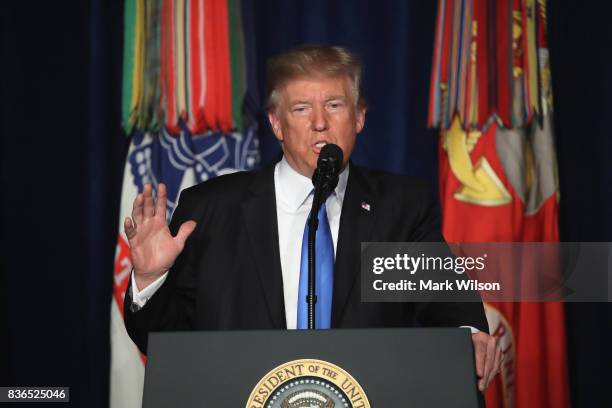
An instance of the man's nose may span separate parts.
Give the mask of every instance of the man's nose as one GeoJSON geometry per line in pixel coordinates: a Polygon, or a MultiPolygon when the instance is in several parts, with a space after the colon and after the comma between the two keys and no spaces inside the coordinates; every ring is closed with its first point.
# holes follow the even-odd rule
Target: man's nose
{"type": "Polygon", "coordinates": [[[320,132],[327,130],[329,126],[326,109],[319,107],[315,107],[312,112],[312,130],[320,132]]]}

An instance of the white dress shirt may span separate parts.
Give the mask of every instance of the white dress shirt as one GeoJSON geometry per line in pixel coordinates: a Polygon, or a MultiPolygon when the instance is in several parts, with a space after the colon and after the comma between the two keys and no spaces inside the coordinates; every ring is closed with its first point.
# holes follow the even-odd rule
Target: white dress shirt
{"type": "MultiPolygon", "coordinates": [[[[313,197],[311,193],[313,186],[311,179],[304,176],[295,171],[284,158],[276,166],[274,174],[280,255],[283,280],[284,299],[287,329],[295,329],[297,322],[297,309],[302,243],[305,226],[312,204],[313,197]]],[[[333,241],[334,255],[336,251],[341,211],[349,172],[348,166],[340,173],[338,183],[334,191],[327,199],[325,204],[333,241]]]]}
{"type": "MultiPolygon", "coordinates": [[[[306,177],[295,171],[284,158],[276,165],[274,173],[274,181],[277,213],[279,246],[281,263],[287,329],[295,329],[297,324],[297,309],[302,241],[307,218],[312,205],[312,195],[313,185],[311,179],[306,177]]],[[[349,173],[349,165],[340,173],[338,183],[334,191],[326,200],[326,209],[334,246],[334,255],[336,252],[341,212],[349,173]]],[[[167,272],[144,289],[139,291],[132,273],[132,300],[138,307],[142,307],[164,282],[167,276],[167,272]]],[[[460,326],[472,329],[472,333],[477,333],[478,329],[468,326],[460,326]]]]}

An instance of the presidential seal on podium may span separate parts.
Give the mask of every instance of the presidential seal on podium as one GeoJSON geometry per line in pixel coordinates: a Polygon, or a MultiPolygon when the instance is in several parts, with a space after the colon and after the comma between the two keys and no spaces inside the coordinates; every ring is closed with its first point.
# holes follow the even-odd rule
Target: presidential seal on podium
{"type": "Polygon", "coordinates": [[[301,359],[287,362],[269,371],[257,384],[249,397],[245,408],[370,408],[370,404],[365,393],[359,384],[351,375],[341,368],[329,362],[313,359],[301,359]]]}

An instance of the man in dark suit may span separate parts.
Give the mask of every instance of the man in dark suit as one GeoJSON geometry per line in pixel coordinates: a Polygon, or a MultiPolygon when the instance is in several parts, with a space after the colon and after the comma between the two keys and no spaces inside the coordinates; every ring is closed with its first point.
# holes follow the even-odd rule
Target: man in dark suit
{"type": "Polygon", "coordinates": [[[365,303],[360,300],[360,243],[367,241],[441,241],[433,203],[424,185],[416,180],[361,168],[348,162],[356,137],[364,126],[366,109],[359,91],[361,67],[356,57],[343,48],[310,46],[292,50],[273,59],[268,72],[268,108],[270,124],[283,149],[283,160],[257,173],[240,173],[219,177],[183,191],[169,229],[165,217],[165,186],[160,183],[156,204],[149,184],[135,200],[132,217],[125,220],[125,231],[130,243],[134,270],[125,303],[125,321],[128,332],[140,349],[146,353],[147,332],[167,330],[292,329],[297,328],[298,292],[303,231],[312,199],[312,177],[321,149],[325,144],[334,143],[342,149],[345,157],[337,186],[324,203],[335,256],[331,313],[331,328],[436,326],[471,327],[480,387],[483,391],[500,367],[501,354],[495,338],[488,335],[482,303],[365,303]]]}

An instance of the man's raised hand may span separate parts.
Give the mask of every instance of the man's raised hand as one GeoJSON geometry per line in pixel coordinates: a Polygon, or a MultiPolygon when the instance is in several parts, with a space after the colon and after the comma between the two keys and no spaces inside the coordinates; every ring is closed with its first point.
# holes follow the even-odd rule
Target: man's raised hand
{"type": "Polygon", "coordinates": [[[171,234],[166,219],[166,203],[167,199],[166,186],[161,182],[158,186],[157,199],[156,204],[153,198],[151,184],[145,184],[143,192],[138,194],[134,201],[132,215],[124,220],[124,230],[129,242],[134,270],[134,277],[139,290],[143,289],[164,274],[172,265],[183,249],[186,240],[196,227],[196,221],[185,221],[174,238],[171,234]]]}

